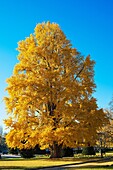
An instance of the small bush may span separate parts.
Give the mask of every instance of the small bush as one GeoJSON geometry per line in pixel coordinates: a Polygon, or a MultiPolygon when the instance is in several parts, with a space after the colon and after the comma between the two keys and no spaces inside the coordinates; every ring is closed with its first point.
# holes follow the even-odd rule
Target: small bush
{"type": "Polygon", "coordinates": [[[24,149],[20,150],[20,155],[24,158],[33,158],[34,156],[34,150],[32,149],[24,149]]]}
{"type": "Polygon", "coordinates": [[[40,145],[36,145],[34,149],[34,153],[37,154],[42,155],[47,154],[46,150],[41,150],[39,146],[40,145]]]}
{"type": "Polygon", "coordinates": [[[95,151],[93,146],[89,147],[87,147],[83,148],[82,154],[85,155],[95,155],[95,151]]]}
{"type": "Polygon", "coordinates": [[[9,148],[9,153],[12,154],[18,155],[18,149],[16,148],[17,149],[13,148],[9,148]]]}
{"type": "Polygon", "coordinates": [[[63,151],[63,157],[73,157],[74,155],[73,149],[68,147],[66,148],[64,148],[63,151]]]}

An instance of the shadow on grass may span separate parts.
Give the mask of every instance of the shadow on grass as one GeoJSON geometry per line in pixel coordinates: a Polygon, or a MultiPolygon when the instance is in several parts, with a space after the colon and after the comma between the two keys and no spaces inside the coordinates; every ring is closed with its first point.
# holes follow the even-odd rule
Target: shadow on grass
{"type": "MultiPolygon", "coordinates": [[[[30,167],[30,168],[23,166],[25,167],[20,166],[16,167],[17,166],[4,166],[0,167],[0,169],[5,170],[39,170],[37,169],[43,170],[41,169],[50,170],[73,170],[80,169],[87,170],[91,169],[95,170],[99,169],[101,170],[105,169],[103,170],[108,169],[113,169],[113,164],[109,165],[110,162],[113,162],[113,157],[108,157],[104,158],[100,158],[95,160],[96,159],[90,160],[83,160],[82,162],[78,162],[77,164],[77,162],[69,164],[61,165],[54,166],[40,167],[32,167],[34,168],[30,167]],[[99,165],[99,163],[106,163],[106,165],[99,165]],[[95,164],[96,162],[96,165],[93,165],[93,163],[95,164]],[[90,162],[91,164],[90,166],[89,164],[90,162]],[[88,166],[87,164],[88,163],[88,166]]],[[[23,161],[21,158],[20,161],[23,161]]]]}
{"type": "MultiPolygon", "coordinates": [[[[107,166],[87,166],[72,168],[74,167],[70,168],[62,169],[63,170],[78,170],[76,169],[85,170],[107,170],[105,169],[112,170],[113,168],[113,166],[105,165],[107,166]]],[[[60,170],[60,169],[59,168],[59,170],[60,170]]]]}
{"type": "Polygon", "coordinates": [[[79,169],[88,170],[92,169],[95,170],[99,169],[102,170],[109,169],[113,169],[113,164],[109,165],[110,162],[113,162],[113,157],[110,157],[106,158],[102,158],[98,160],[92,160],[79,163],[74,164],[70,166],[69,164],[69,166],[65,166],[66,169],[64,170],[74,170],[79,169]],[[99,163],[106,163],[106,165],[99,165],[99,163]],[[91,165],[87,165],[87,163],[92,163],[91,165]],[[98,165],[93,165],[93,163],[95,163],[98,165]]]}

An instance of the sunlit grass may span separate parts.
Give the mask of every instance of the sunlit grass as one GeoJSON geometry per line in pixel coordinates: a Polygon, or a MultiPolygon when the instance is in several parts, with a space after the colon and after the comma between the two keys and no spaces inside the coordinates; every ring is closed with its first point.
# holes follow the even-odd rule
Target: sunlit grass
{"type": "MultiPolygon", "coordinates": [[[[21,159],[17,160],[1,160],[0,163],[0,169],[3,168],[30,168],[28,169],[33,168],[40,168],[44,167],[57,166],[64,165],[73,164],[77,163],[84,162],[81,158],[81,161],[80,159],[73,161],[70,160],[72,159],[67,160],[69,159],[64,160],[60,159],[56,160],[58,159],[38,159],[34,160],[26,159],[28,160],[24,159],[21,159]]],[[[78,169],[84,169],[82,170],[92,169],[92,168],[89,167],[91,166],[93,165],[95,167],[97,166],[98,168],[99,170],[100,168],[99,169],[99,165],[100,167],[103,166],[101,167],[108,165],[112,165],[113,163],[113,161],[109,162],[105,162],[99,163],[97,162],[81,164],[76,165],[76,168],[70,168],[73,170],[77,168],[78,169]],[[84,168],[84,166],[86,166],[90,168],[84,168]]],[[[105,169],[106,168],[101,168],[101,169],[105,169]]],[[[93,169],[97,169],[97,168],[93,168],[93,169]]],[[[87,161],[87,160],[88,159],[84,160],[87,161]]],[[[67,170],[67,168],[65,169],[67,170]]],[[[69,167],[68,169],[70,169],[69,167]]]]}
{"type": "MultiPolygon", "coordinates": [[[[17,168],[24,169],[38,168],[54,166],[59,166],[63,165],[76,164],[76,168],[74,168],[74,167],[70,169],[70,167],[65,169],[68,170],[73,170],[80,169],[87,170],[91,169],[95,170],[99,169],[103,170],[107,169],[111,169],[113,170],[113,167],[110,165],[113,165],[113,161],[110,159],[106,161],[108,162],[104,161],[100,162],[96,162],[96,159],[98,160],[100,157],[100,153],[93,156],[84,156],[81,154],[75,155],[75,157],[74,158],[70,158],[54,159],[50,159],[49,157],[45,156],[38,156],[34,158],[30,159],[16,158],[10,158],[0,159],[0,169],[13,169],[17,168]],[[92,160],[95,160],[94,162],[90,162],[81,164],[79,163],[90,161],[92,160]],[[93,166],[95,168],[90,168],[93,166]],[[105,165],[105,169],[104,167],[105,165]],[[89,168],[86,168],[87,167],[89,168]]],[[[105,153],[107,154],[103,156],[106,157],[108,157],[106,158],[113,156],[113,153],[105,153]]]]}
{"type": "Polygon", "coordinates": [[[109,170],[113,170],[113,166],[112,168],[108,167],[99,167],[95,168],[69,168],[65,170],[78,170],[76,169],[85,170],[107,170],[105,169],[109,170]]]}
{"type": "MultiPolygon", "coordinates": [[[[28,160],[22,159],[18,160],[7,160],[9,161],[5,160],[7,161],[4,160],[0,161],[0,168],[3,167],[10,167],[25,168],[33,168],[42,167],[55,166],[68,164],[72,164],[76,162],[74,161],[69,161],[61,160],[57,160],[41,159],[34,160],[26,159],[28,160]]],[[[78,162],[80,162],[79,160],[78,162]]]]}
{"type": "MultiPolygon", "coordinates": [[[[101,154],[100,153],[96,153],[96,155],[90,155],[76,154],[75,153],[74,158],[91,158],[89,159],[94,158],[92,159],[96,158],[100,158],[101,156],[101,154]]],[[[113,156],[113,152],[105,152],[107,153],[103,154],[103,157],[112,157],[113,156]]]]}

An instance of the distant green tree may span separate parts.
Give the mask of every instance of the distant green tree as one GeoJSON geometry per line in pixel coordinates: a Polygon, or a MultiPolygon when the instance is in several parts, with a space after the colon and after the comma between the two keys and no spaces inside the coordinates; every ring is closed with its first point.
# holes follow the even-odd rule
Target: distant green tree
{"type": "Polygon", "coordinates": [[[84,147],[82,153],[84,155],[95,155],[95,151],[93,146],[87,146],[89,147],[84,147]]]}

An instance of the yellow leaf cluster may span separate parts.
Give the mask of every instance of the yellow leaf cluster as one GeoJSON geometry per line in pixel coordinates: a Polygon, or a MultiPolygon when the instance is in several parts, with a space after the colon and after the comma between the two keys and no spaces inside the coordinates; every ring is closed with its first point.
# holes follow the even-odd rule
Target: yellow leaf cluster
{"type": "Polygon", "coordinates": [[[95,142],[96,134],[97,130],[102,126],[105,119],[104,111],[98,109],[96,102],[96,99],[92,97],[92,93],[95,91],[94,74],[94,61],[89,57],[91,56],[83,57],[74,47],[73,49],[70,42],[60,28],[58,24],[54,23],[47,22],[47,23],[38,24],[35,29],[35,32],[25,39],[19,42],[17,50],[19,51],[18,58],[19,62],[15,65],[13,75],[7,79],[8,86],[6,89],[9,95],[9,96],[4,98],[6,104],[7,112],[11,114],[11,118],[5,121],[5,125],[11,129],[6,138],[7,143],[10,147],[25,148],[29,148],[39,144],[41,148],[45,148],[54,145],[55,141],[59,145],[65,146],[74,147],[80,143],[82,144],[91,141],[93,137],[95,142]]]}

